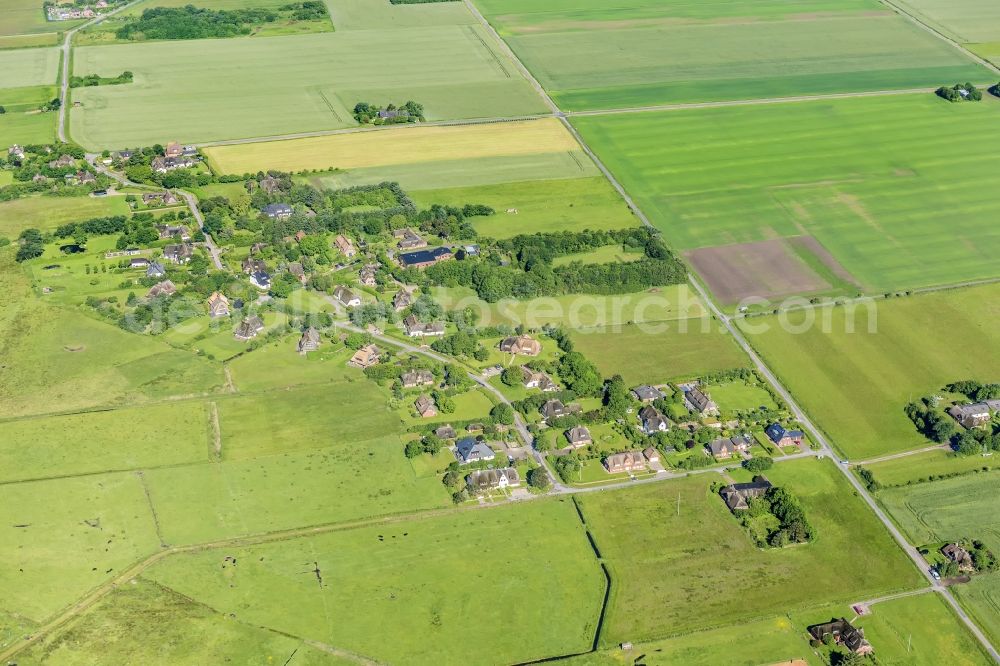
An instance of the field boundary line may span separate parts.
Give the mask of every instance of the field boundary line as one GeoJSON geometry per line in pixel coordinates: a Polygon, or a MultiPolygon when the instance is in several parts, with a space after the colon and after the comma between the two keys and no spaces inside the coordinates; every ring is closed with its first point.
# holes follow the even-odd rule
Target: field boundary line
{"type": "Polygon", "coordinates": [[[212,438],[212,451],[210,455],[214,456],[215,461],[222,461],[222,438],[221,427],[217,405],[213,400],[208,405],[208,410],[209,422],[212,438]]]}
{"type": "Polygon", "coordinates": [[[511,74],[504,65],[499,55],[492,49],[489,46],[483,37],[476,31],[475,26],[470,24],[466,26],[468,30],[484,48],[508,80],[513,78],[511,74]]]}
{"type": "Polygon", "coordinates": [[[144,472],[138,469],[135,473],[142,487],[153,521],[157,538],[159,540],[161,549],[168,547],[163,538],[160,524],[156,510],[151,495],[149,488],[146,482],[144,472]]]}

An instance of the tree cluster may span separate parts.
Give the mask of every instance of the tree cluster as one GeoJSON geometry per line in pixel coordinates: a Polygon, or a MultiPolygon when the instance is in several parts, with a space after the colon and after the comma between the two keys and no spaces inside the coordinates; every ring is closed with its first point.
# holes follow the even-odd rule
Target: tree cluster
{"type": "Polygon", "coordinates": [[[956,84],[952,87],[942,86],[935,91],[935,94],[951,102],[970,101],[980,101],[982,98],[982,93],[977,87],[968,82],[963,84],[956,84]]]}
{"type": "Polygon", "coordinates": [[[214,10],[187,5],[183,7],[155,7],[144,10],[140,16],[128,21],[116,31],[116,38],[123,40],[174,40],[234,37],[251,34],[253,27],[275,22],[280,19],[309,20],[328,17],[325,4],[317,1],[290,3],[277,9],[250,8],[227,10],[214,10]]]}
{"type": "Polygon", "coordinates": [[[69,84],[70,88],[91,87],[105,85],[119,85],[133,82],[134,74],[130,71],[126,70],[116,77],[104,77],[94,74],[81,77],[79,76],[71,76],[69,84]]]}

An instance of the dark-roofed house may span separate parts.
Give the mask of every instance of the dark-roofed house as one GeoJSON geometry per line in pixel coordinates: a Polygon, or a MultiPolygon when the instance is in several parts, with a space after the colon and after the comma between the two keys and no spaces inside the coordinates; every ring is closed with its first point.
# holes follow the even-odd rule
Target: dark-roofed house
{"type": "Polygon", "coordinates": [[[169,280],[165,280],[153,286],[146,295],[150,298],[154,298],[160,296],[170,296],[176,293],[176,286],[169,280]]]}
{"type": "Polygon", "coordinates": [[[949,410],[949,414],[965,428],[970,429],[981,427],[990,422],[991,418],[990,406],[984,402],[970,405],[956,405],[949,410]]]}
{"type": "Polygon", "coordinates": [[[630,451],[609,455],[604,459],[603,464],[608,473],[612,474],[616,473],[637,471],[645,468],[646,462],[643,454],[639,451],[630,451]]]}
{"type": "Polygon", "coordinates": [[[412,369],[403,373],[400,378],[403,388],[413,388],[421,386],[427,386],[435,384],[434,374],[429,370],[425,369],[412,369]]]}
{"type": "Polygon", "coordinates": [[[779,447],[793,446],[801,446],[804,439],[804,432],[797,430],[787,430],[779,424],[775,423],[770,425],[765,429],[765,433],[772,442],[779,447]]]}
{"type": "Polygon", "coordinates": [[[719,409],[716,403],[711,400],[710,396],[697,387],[691,387],[684,395],[684,402],[686,407],[690,410],[707,416],[718,415],[719,409]]]}
{"type": "Polygon", "coordinates": [[[542,349],[540,342],[527,335],[521,335],[519,336],[507,337],[500,342],[500,352],[530,356],[536,356],[540,354],[542,349]]]}
{"type": "Polygon", "coordinates": [[[648,447],[643,450],[643,454],[646,458],[649,463],[660,463],[660,454],[658,450],[652,447],[648,447]]]}
{"type": "Polygon", "coordinates": [[[438,413],[433,399],[430,396],[422,395],[414,401],[414,406],[418,414],[423,418],[429,418],[437,415],[438,413]]]}
{"type": "Polygon", "coordinates": [[[566,416],[581,412],[581,406],[574,404],[566,405],[560,400],[555,399],[546,401],[539,410],[546,421],[551,421],[566,416]]]}
{"type": "Polygon", "coordinates": [[[648,435],[652,435],[658,432],[663,432],[667,431],[669,427],[666,418],[654,407],[648,405],[640,410],[638,415],[641,421],[643,432],[648,435]]]}
{"type": "Polygon", "coordinates": [[[399,239],[398,246],[400,250],[412,250],[422,248],[427,246],[427,242],[415,232],[411,229],[405,228],[394,231],[394,237],[399,239]]]}
{"type": "Polygon", "coordinates": [[[163,265],[157,262],[151,262],[148,267],[145,276],[155,278],[163,277],[166,273],[165,269],[163,265]]]}
{"type": "Polygon", "coordinates": [[[300,354],[305,354],[309,352],[317,351],[321,344],[321,337],[319,331],[314,327],[310,327],[305,330],[298,343],[297,349],[300,354]]]}
{"type": "Polygon", "coordinates": [[[644,385],[633,388],[631,392],[636,399],[644,403],[650,403],[656,400],[664,398],[665,394],[657,388],[649,385],[644,385]]]}
{"type": "Polygon", "coordinates": [[[720,495],[726,503],[730,511],[745,510],[749,508],[749,500],[756,498],[763,497],[772,486],[772,485],[766,477],[760,475],[755,477],[751,483],[731,484],[725,487],[720,491],[720,495]]]}
{"type": "Polygon", "coordinates": [[[179,264],[188,263],[193,256],[193,246],[187,243],[177,244],[168,245],[163,248],[163,258],[168,261],[179,264]]]}
{"type": "Polygon", "coordinates": [[[48,163],[49,168],[55,169],[73,166],[76,164],[76,160],[70,155],[62,155],[61,157],[48,163]]]}
{"type": "MultiPolygon", "coordinates": [[[[190,234],[186,226],[162,225],[157,225],[156,227],[158,234],[160,240],[165,240],[173,238],[178,238],[182,241],[186,241],[190,240],[190,234]]],[[[164,196],[170,192],[166,192],[161,195],[152,195],[156,197],[164,196]]]]}
{"type": "Polygon", "coordinates": [[[292,207],[286,203],[273,203],[265,206],[261,209],[261,213],[272,219],[280,220],[281,219],[288,219],[293,213],[292,207]]]}
{"type": "Polygon", "coordinates": [[[361,299],[353,292],[349,289],[341,285],[335,287],[333,294],[342,304],[348,307],[355,307],[361,305],[361,299]]]}
{"type": "Polygon", "coordinates": [[[975,572],[975,568],[972,556],[967,549],[956,543],[949,543],[940,549],[940,552],[951,561],[957,564],[960,572],[967,573],[975,572]]]}
{"type": "Polygon", "coordinates": [[[377,346],[370,344],[357,350],[348,363],[353,366],[363,369],[376,365],[380,359],[380,351],[377,346]]]}
{"type": "Polygon", "coordinates": [[[369,264],[362,267],[362,268],[359,272],[359,281],[364,286],[374,287],[377,286],[377,276],[380,265],[378,264],[369,264]]]}
{"type": "Polygon", "coordinates": [[[565,433],[566,438],[571,448],[577,448],[590,445],[593,441],[590,431],[585,426],[579,426],[572,428],[565,433]]]}
{"type": "Polygon", "coordinates": [[[472,437],[466,437],[461,439],[456,443],[455,452],[456,459],[463,464],[493,460],[495,457],[495,453],[487,444],[472,437]]]}
{"type": "Polygon", "coordinates": [[[413,252],[403,253],[398,256],[399,261],[403,267],[424,268],[435,264],[439,262],[452,259],[453,257],[452,251],[448,248],[442,247],[437,247],[432,249],[419,250],[413,252]]]}
{"type": "Polygon", "coordinates": [[[248,257],[241,262],[242,271],[246,274],[251,274],[257,272],[269,272],[266,264],[263,260],[251,258],[248,257]]]}
{"type": "Polygon", "coordinates": [[[208,299],[209,316],[214,318],[218,317],[229,316],[230,312],[228,298],[220,292],[214,292],[208,299]]]}
{"type": "Polygon", "coordinates": [[[434,434],[440,439],[453,439],[457,438],[457,434],[454,428],[450,423],[445,425],[441,426],[434,430],[434,434]]]}
{"type": "Polygon", "coordinates": [[[814,640],[823,641],[830,635],[836,645],[842,645],[852,652],[861,655],[866,655],[873,652],[873,648],[865,638],[863,629],[853,627],[844,617],[840,619],[834,619],[827,623],[810,626],[807,630],[814,640]]]}
{"type": "Polygon", "coordinates": [[[748,451],[751,445],[751,441],[746,437],[742,435],[738,435],[728,438],[723,438],[715,440],[709,444],[709,448],[712,455],[717,459],[725,459],[730,458],[734,455],[748,451]]]}
{"type": "Polygon", "coordinates": [[[129,268],[146,268],[150,265],[150,261],[144,257],[138,257],[132,258],[129,262],[129,268]]]}
{"type": "Polygon", "coordinates": [[[250,281],[252,285],[261,290],[266,291],[270,289],[271,285],[271,277],[269,273],[265,272],[255,272],[250,275],[250,281]]]}
{"type": "Polygon", "coordinates": [[[401,289],[394,295],[393,302],[393,307],[397,312],[405,309],[411,305],[413,300],[411,292],[405,289],[401,289]]]}
{"type": "Polygon", "coordinates": [[[546,392],[558,391],[560,388],[556,382],[549,377],[546,373],[532,370],[526,366],[521,366],[523,387],[530,389],[536,388],[546,392]]]}
{"type": "Polygon", "coordinates": [[[427,323],[420,322],[415,315],[409,315],[403,322],[406,332],[409,337],[430,337],[443,336],[445,333],[445,324],[439,322],[427,323]]]}
{"type": "Polygon", "coordinates": [[[471,472],[466,478],[466,483],[471,492],[485,492],[496,489],[501,489],[511,487],[515,487],[520,485],[520,478],[515,468],[503,468],[505,469],[478,470],[471,472]]]}
{"type": "Polygon", "coordinates": [[[259,332],[264,329],[264,324],[261,318],[256,315],[252,315],[243,319],[234,332],[234,338],[241,340],[248,340],[257,336],[259,332]]]}
{"type": "Polygon", "coordinates": [[[193,160],[184,156],[179,157],[157,157],[153,159],[150,166],[154,172],[162,174],[166,173],[170,171],[182,168],[188,168],[194,165],[193,160]]]}

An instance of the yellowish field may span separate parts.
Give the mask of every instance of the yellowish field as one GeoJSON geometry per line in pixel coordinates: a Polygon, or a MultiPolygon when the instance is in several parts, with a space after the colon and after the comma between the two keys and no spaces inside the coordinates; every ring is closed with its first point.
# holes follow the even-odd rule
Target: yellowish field
{"type": "Polygon", "coordinates": [[[210,147],[203,150],[217,173],[238,174],[267,169],[275,169],[292,172],[310,169],[352,169],[465,159],[520,156],[577,151],[581,148],[557,119],[536,120],[465,126],[416,126],[269,142],[210,147]]]}

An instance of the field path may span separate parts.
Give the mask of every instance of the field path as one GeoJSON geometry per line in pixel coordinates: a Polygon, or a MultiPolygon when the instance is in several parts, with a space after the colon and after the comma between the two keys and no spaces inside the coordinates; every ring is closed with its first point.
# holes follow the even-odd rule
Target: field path
{"type": "Polygon", "coordinates": [[[910,456],[937,450],[950,450],[951,447],[947,444],[940,444],[917,449],[911,450],[885,456],[869,459],[862,461],[851,463],[852,467],[883,462],[889,461],[910,456]]]}

